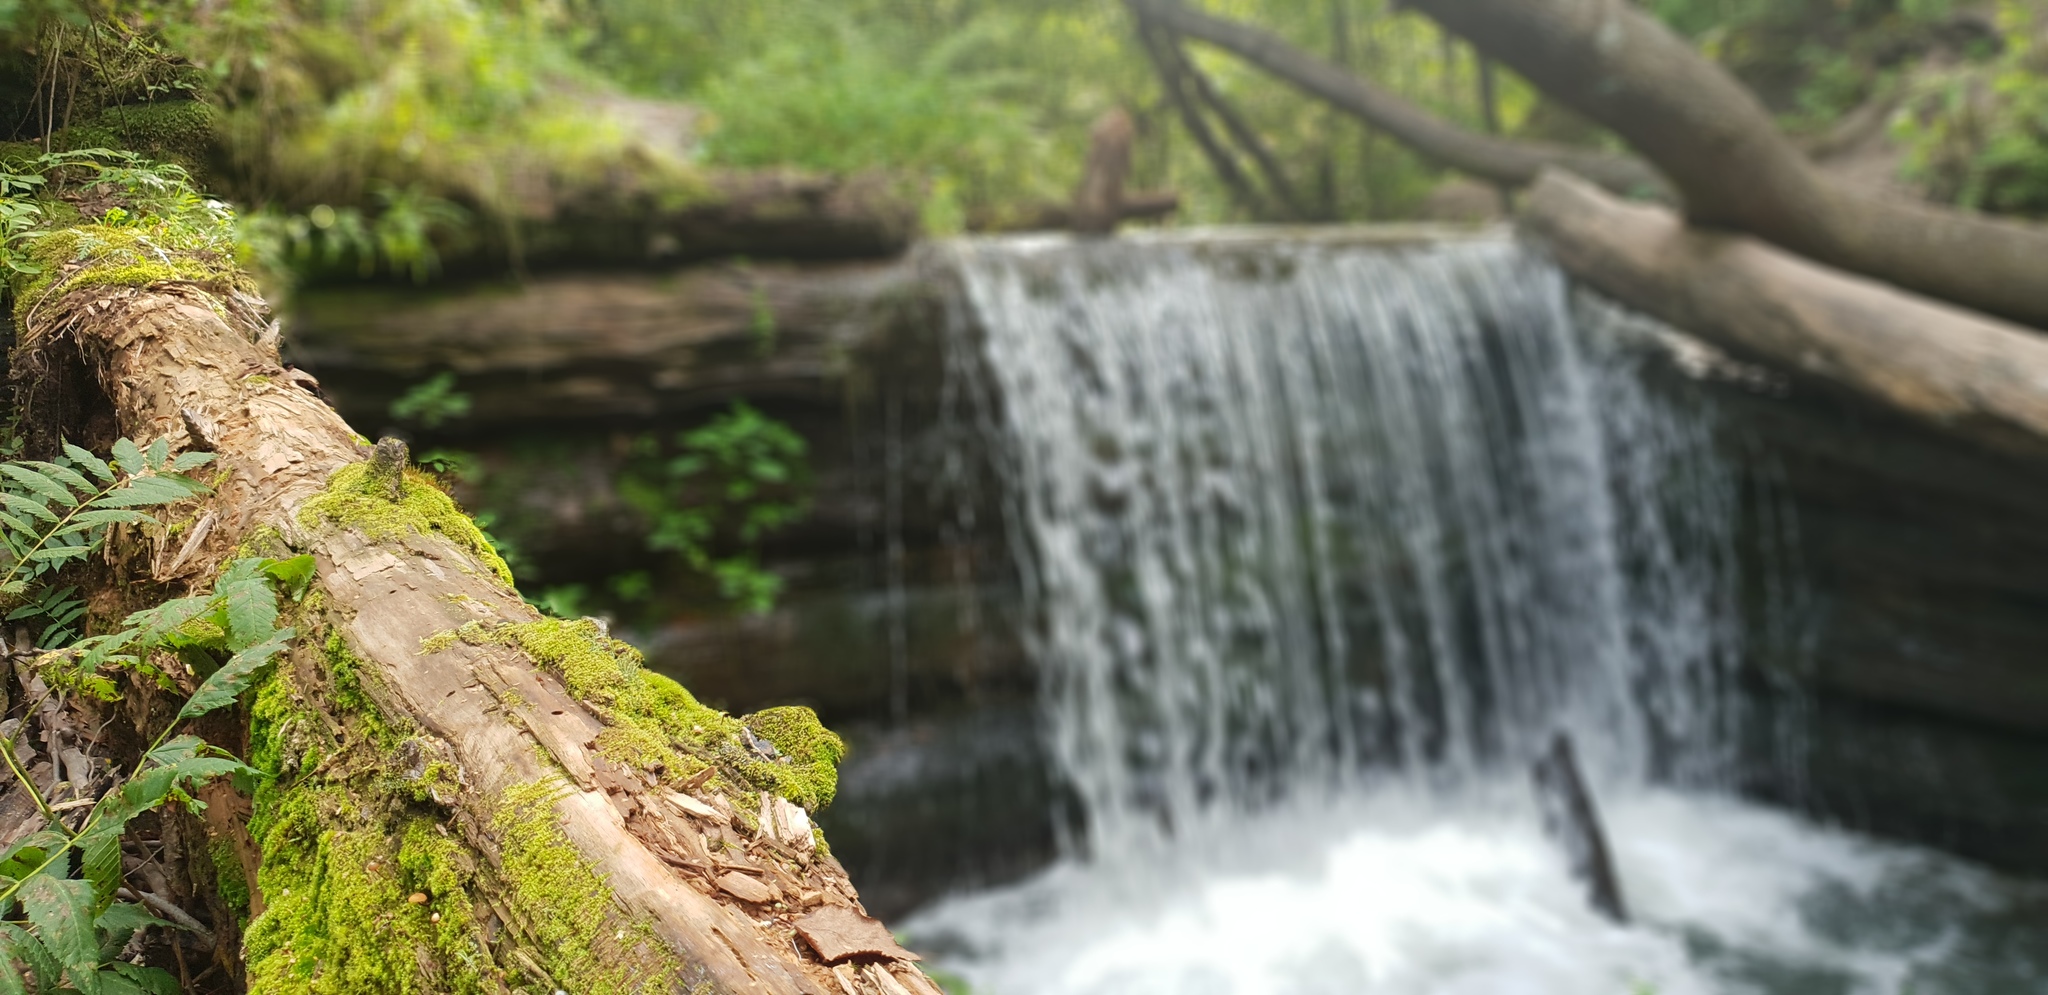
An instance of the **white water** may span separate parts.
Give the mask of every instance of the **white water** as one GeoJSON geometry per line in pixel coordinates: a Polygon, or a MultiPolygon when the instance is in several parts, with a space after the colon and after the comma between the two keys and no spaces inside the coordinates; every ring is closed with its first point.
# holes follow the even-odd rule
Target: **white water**
{"type": "MultiPolygon", "coordinates": [[[[1407,250],[1303,243],[1244,251],[1175,243],[967,243],[957,258],[976,325],[961,341],[977,355],[979,411],[1010,495],[1009,519],[1033,621],[1025,639],[1045,682],[1045,735],[1055,769],[1078,803],[1082,835],[1066,861],[1027,885],[940,903],[905,928],[984,995],[1174,992],[1545,993],[1842,992],[1989,992],[1985,946],[2011,911],[2005,894],[1956,865],[1859,841],[1725,799],[1742,715],[1730,682],[1744,648],[1733,551],[1744,477],[1717,454],[1710,412],[1678,408],[1646,388],[1639,369],[1655,330],[1571,295],[1552,267],[1504,239],[1407,250]],[[1558,729],[1572,734],[1601,794],[1636,926],[1611,926],[1593,914],[1538,827],[1524,772],[1538,745],[1558,729]]],[[[2018,979],[2048,975],[2014,952],[2018,979]]]]}
{"type": "Polygon", "coordinates": [[[1602,799],[1635,924],[1617,927],[1594,914],[1539,826],[1522,784],[1488,797],[1449,797],[1389,791],[1309,812],[1289,808],[1211,828],[1197,840],[1115,864],[1068,862],[1021,886],[943,902],[903,925],[911,940],[981,995],[1573,995],[1831,995],[2016,995],[2044,990],[2048,956],[2039,937],[2048,896],[2004,884],[1943,858],[1816,828],[1786,815],[1712,796],[1651,790],[1602,799]]]}

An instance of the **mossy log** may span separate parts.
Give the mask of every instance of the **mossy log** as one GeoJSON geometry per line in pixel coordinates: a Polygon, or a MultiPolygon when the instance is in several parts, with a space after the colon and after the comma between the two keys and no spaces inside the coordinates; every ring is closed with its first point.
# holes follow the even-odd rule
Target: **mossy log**
{"type": "Polygon", "coordinates": [[[2030,329],[1919,296],[1797,256],[1751,237],[1693,230],[1671,211],[1621,202],[1583,180],[1550,172],[1532,189],[1521,218],[1522,229],[1544,242],[1561,267],[1602,293],[1749,359],[1869,401],[1940,430],[1999,450],[2032,457],[2048,453],[2048,340],[2030,329]]]}
{"type": "MultiPolygon", "coordinates": [[[[862,972],[828,965],[796,938],[807,916],[842,922],[861,907],[851,884],[810,827],[807,812],[831,800],[841,746],[806,709],[772,709],[738,720],[700,705],[680,685],[647,671],[599,622],[545,619],[519,598],[491,547],[428,477],[404,468],[402,446],[370,447],[325,403],[284,376],[261,303],[231,283],[101,281],[40,301],[21,326],[13,373],[31,407],[18,411],[35,439],[120,435],[219,453],[216,491],[190,513],[201,523],[170,566],[133,540],[120,548],[108,598],[205,582],[233,555],[312,553],[317,581],[293,611],[300,638],[288,661],[258,691],[241,728],[208,733],[231,746],[238,732],[264,778],[249,803],[217,784],[204,828],[223,883],[205,901],[217,910],[247,902],[243,949],[216,952],[258,992],[616,992],[934,992],[901,950],[870,952],[862,972]]],[[[229,938],[235,926],[216,910],[213,936],[229,938]]]]}

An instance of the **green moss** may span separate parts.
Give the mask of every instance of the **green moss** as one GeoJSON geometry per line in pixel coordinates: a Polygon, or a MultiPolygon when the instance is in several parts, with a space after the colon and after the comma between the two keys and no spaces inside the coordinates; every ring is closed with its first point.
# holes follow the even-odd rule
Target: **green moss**
{"type": "Polygon", "coordinates": [[[773,780],[776,793],[813,811],[828,805],[836,794],[838,764],[845,756],[845,742],[822,725],[814,711],[806,707],[786,706],[763,710],[745,718],[744,723],[760,736],[770,741],[783,756],[784,760],[755,760],[747,763],[745,770],[752,780],[773,780]]]}
{"type": "MultiPolygon", "coordinates": [[[[177,163],[197,177],[204,177],[211,162],[215,140],[215,115],[211,107],[195,101],[181,100],[113,107],[83,121],[58,130],[50,136],[50,148],[58,152],[98,148],[133,151],[151,160],[177,163]]],[[[0,163],[16,166],[31,162],[45,151],[41,140],[0,145],[0,163]]]]}
{"type": "Polygon", "coordinates": [[[268,907],[249,927],[244,946],[250,990],[283,995],[353,995],[357,993],[453,993],[471,995],[497,990],[485,981],[492,963],[476,924],[470,891],[475,873],[461,847],[441,833],[431,819],[413,816],[396,833],[369,819],[341,790],[305,788],[297,803],[301,816],[275,825],[265,840],[263,870],[258,874],[268,907]],[[427,896],[421,904],[409,900],[416,893],[427,896]]]}
{"type": "Polygon", "coordinates": [[[516,912],[543,952],[542,964],[558,987],[573,992],[669,991],[682,969],[645,922],[621,926],[610,890],[601,877],[578,857],[574,847],[561,830],[553,802],[567,787],[556,780],[513,787],[500,798],[492,828],[500,844],[502,877],[509,887],[516,912]]]}
{"type": "Polygon", "coordinates": [[[53,230],[35,241],[28,254],[38,273],[14,276],[15,316],[19,322],[39,304],[71,292],[95,286],[135,287],[178,281],[234,287],[253,293],[255,288],[227,254],[197,245],[179,244],[175,237],[166,238],[162,226],[90,224],[53,230]]]}
{"type": "Polygon", "coordinates": [[[451,629],[427,637],[421,640],[418,653],[422,655],[429,655],[447,650],[462,641],[456,630],[451,629]]]}
{"type": "Polygon", "coordinates": [[[550,619],[493,626],[473,622],[455,631],[457,637],[476,644],[495,643],[516,645],[561,679],[567,692],[597,709],[611,727],[598,738],[598,751],[615,762],[655,772],[673,782],[713,765],[728,775],[729,786],[772,791],[813,811],[828,805],[836,793],[837,765],[844,755],[844,741],[823,727],[812,710],[800,707],[769,708],[742,721],[704,705],[673,679],[647,671],[636,648],[609,636],[597,621],[550,619]],[[748,748],[742,735],[743,726],[773,745],[781,757],[767,758],[748,748]]]}
{"type": "Polygon", "coordinates": [[[401,499],[393,502],[368,461],[345,466],[335,473],[326,490],[305,505],[299,513],[300,524],[310,529],[326,522],[357,529],[373,540],[396,540],[409,533],[442,535],[472,553],[509,587],[514,582],[510,570],[482,532],[426,474],[408,467],[404,472],[401,499]]]}
{"type": "Polygon", "coordinates": [[[215,872],[217,890],[228,906],[240,913],[246,914],[250,907],[250,887],[243,867],[232,843],[226,839],[216,838],[209,844],[209,852],[215,872]]]}

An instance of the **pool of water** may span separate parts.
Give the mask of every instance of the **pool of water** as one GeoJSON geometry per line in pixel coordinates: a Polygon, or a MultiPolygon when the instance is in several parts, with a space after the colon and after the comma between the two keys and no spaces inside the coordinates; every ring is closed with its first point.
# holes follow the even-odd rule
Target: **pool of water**
{"type": "Polygon", "coordinates": [[[1721,995],[1726,992],[1783,995],[1986,995],[2048,991],[2048,887],[2004,880],[1948,857],[1824,828],[1777,811],[1721,797],[1642,788],[1611,793],[1603,807],[1633,922],[1617,925],[1595,914],[1547,837],[1524,787],[1452,792],[1391,789],[1192,828],[1176,842],[1110,861],[1064,862],[1019,885],[941,900],[905,922],[901,928],[940,970],[966,981],[977,995],[1236,995],[1338,993],[1349,995],[1721,995]]]}

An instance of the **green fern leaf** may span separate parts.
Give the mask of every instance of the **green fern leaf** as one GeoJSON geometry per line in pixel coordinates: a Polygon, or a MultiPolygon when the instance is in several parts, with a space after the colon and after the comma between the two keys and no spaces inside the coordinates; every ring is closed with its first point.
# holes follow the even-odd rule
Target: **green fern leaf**
{"type": "Polygon", "coordinates": [[[95,905],[110,900],[121,883],[121,836],[126,826],[106,827],[106,823],[99,823],[76,840],[81,856],[81,871],[83,878],[93,886],[95,905]]]}
{"type": "Polygon", "coordinates": [[[186,472],[206,465],[215,459],[215,454],[207,452],[199,452],[195,451],[180,454],[171,461],[168,468],[173,471],[180,472],[186,472]]]}
{"type": "Polygon", "coordinates": [[[30,560],[38,562],[62,562],[85,557],[92,552],[92,547],[87,545],[45,547],[30,554],[30,560]]]}
{"type": "MultiPolygon", "coordinates": [[[[97,995],[98,944],[90,913],[93,897],[92,887],[85,881],[61,878],[46,873],[33,876],[23,883],[19,892],[28,920],[36,929],[37,937],[61,965],[72,984],[86,995],[97,995]]],[[[43,987],[52,988],[53,984],[45,983],[43,987]]]]}
{"type": "Polygon", "coordinates": [[[132,475],[140,473],[146,469],[143,453],[132,440],[123,438],[116,441],[111,448],[114,461],[120,470],[132,475]]]}
{"type": "Polygon", "coordinates": [[[260,671],[288,646],[295,633],[290,627],[275,631],[264,641],[238,652],[225,664],[208,677],[180,711],[178,715],[179,720],[201,716],[231,703],[253,682],[260,671]]]}
{"type": "Polygon", "coordinates": [[[14,923],[0,923],[0,936],[4,936],[11,955],[6,971],[0,973],[0,985],[4,985],[10,975],[15,982],[23,982],[21,976],[15,973],[11,961],[17,958],[36,975],[39,989],[45,991],[56,990],[62,975],[62,967],[44,945],[29,931],[14,923]]]}
{"type": "Polygon", "coordinates": [[[16,948],[15,934],[18,928],[10,928],[0,932],[0,995],[27,995],[26,979],[16,961],[26,959],[16,948]]]}
{"type": "Polygon", "coordinates": [[[275,594],[263,569],[266,561],[256,558],[245,558],[231,563],[215,586],[215,597],[224,604],[231,649],[237,650],[254,645],[271,636],[275,629],[278,611],[275,594]]]}
{"type": "Polygon", "coordinates": [[[131,479],[126,485],[90,502],[93,508],[126,508],[154,506],[168,504],[206,491],[204,487],[186,478],[174,476],[145,476],[131,479]]]}
{"type": "Polygon", "coordinates": [[[64,443],[63,448],[68,458],[75,464],[83,468],[102,483],[111,484],[117,479],[115,471],[108,463],[100,459],[87,450],[69,443],[64,443]]]}
{"type": "Polygon", "coordinates": [[[35,536],[38,531],[36,527],[11,514],[0,512],[0,526],[4,526],[9,532],[25,536],[35,536]]]}
{"type": "Polygon", "coordinates": [[[152,471],[157,471],[163,468],[169,457],[169,437],[165,436],[157,439],[152,443],[145,455],[145,462],[148,469],[152,471]]]}
{"type": "Polygon", "coordinates": [[[136,966],[130,963],[117,960],[111,963],[102,976],[105,986],[103,990],[104,995],[128,995],[131,991],[135,995],[179,995],[179,982],[177,978],[162,969],[136,966]]]}
{"type": "Polygon", "coordinates": [[[76,493],[91,493],[100,489],[76,471],[61,465],[45,461],[23,461],[25,465],[32,467],[76,493]]]}
{"type": "Polygon", "coordinates": [[[0,463],[0,473],[19,483],[39,496],[68,508],[78,505],[78,499],[71,490],[55,480],[18,463],[0,463]]]}
{"type": "MultiPolygon", "coordinates": [[[[0,492],[0,505],[19,515],[25,515],[51,523],[59,522],[59,517],[43,504],[22,496],[8,493],[0,492]]],[[[37,530],[25,530],[32,533],[37,530]]]]}

